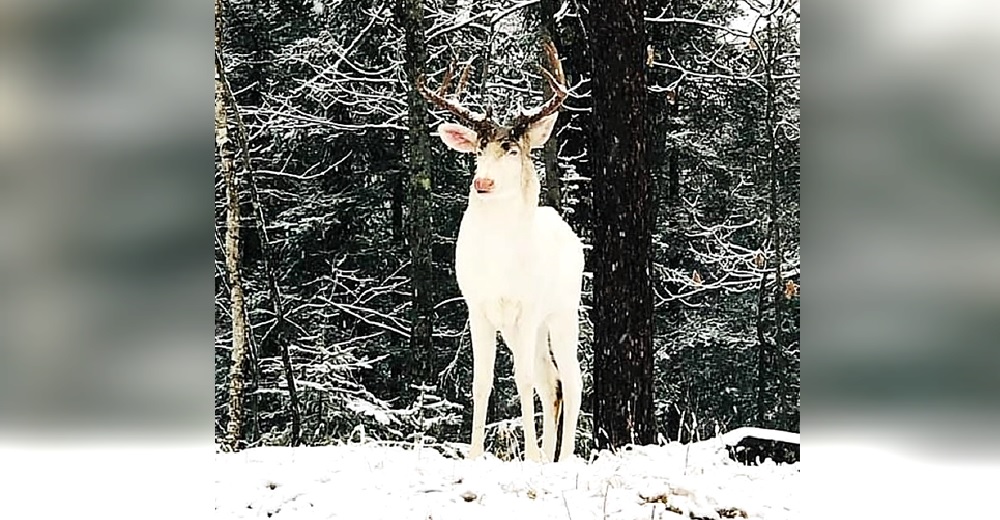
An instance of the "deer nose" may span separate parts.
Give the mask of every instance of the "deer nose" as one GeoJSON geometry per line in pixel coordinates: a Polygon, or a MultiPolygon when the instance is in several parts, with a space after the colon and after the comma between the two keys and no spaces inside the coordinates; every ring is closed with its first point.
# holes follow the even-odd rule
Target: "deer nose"
{"type": "Polygon", "coordinates": [[[474,178],[473,186],[477,192],[483,193],[488,192],[492,190],[494,186],[494,180],[487,178],[474,178]]]}

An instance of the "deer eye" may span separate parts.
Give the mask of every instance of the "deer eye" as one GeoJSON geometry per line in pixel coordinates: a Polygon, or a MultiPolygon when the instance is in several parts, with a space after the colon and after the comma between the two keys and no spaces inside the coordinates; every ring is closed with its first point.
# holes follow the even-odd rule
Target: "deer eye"
{"type": "Polygon", "coordinates": [[[514,147],[511,147],[507,152],[508,155],[516,156],[519,153],[518,148],[514,147]]]}

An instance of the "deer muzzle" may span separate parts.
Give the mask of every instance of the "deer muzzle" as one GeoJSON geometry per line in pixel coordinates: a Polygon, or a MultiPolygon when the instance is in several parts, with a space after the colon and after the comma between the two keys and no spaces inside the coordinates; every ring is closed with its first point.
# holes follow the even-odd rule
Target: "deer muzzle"
{"type": "Polygon", "coordinates": [[[474,179],[473,184],[474,189],[479,193],[487,193],[493,190],[494,186],[494,181],[491,179],[478,177],[474,179]]]}

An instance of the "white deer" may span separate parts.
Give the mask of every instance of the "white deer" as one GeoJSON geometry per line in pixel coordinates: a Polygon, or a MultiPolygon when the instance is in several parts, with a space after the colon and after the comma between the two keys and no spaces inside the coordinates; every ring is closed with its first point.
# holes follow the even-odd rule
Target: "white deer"
{"type": "Polygon", "coordinates": [[[555,461],[557,426],[562,418],[562,432],[559,461],[573,456],[576,428],[581,405],[582,379],[577,353],[579,328],[578,321],[584,266],[583,246],[579,238],[553,208],[538,206],[540,187],[529,151],[543,146],[550,137],[567,90],[555,47],[548,43],[544,46],[554,73],[541,69],[554,93],[548,101],[536,109],[522,112],[508,128],[492,122],[489,114],[476,114],[443,95],[451,80],[450,69],[437,92],[427,91],[420,77],[417,89],[431,102],[459,117],[468,126],[446,123],[437,127],[441,138],[448,147],[462,153],[476,153],[476,171],[470,187],[468,205],[461,222],[456,249],[456,277],[468,309],[473,351],[473,419],[469,459],[483,455],[486,412],[493,382],[498,330],[511,351],[517,390],[520,397],[526,460],[555,461]],[[543,411],[542,449],[537,444],[534,420],[534,390],[539,394],[543,411]]]}

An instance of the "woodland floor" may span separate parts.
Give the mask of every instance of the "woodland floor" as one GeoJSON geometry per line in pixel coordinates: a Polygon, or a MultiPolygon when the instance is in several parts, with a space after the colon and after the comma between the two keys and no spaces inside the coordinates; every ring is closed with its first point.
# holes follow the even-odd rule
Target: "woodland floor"
{"type": "Polygon", "coordinates": [[[486,458],[473,461],[447,457],[431,447],[420,450],[377,444],[359,444],[324,447],[267,447],[216,455],[215,498],[216,518],[341,519],[431,520],[508,519],[632,520],[696,518],[744,518],[768,520],[800,520],[797,499],[800,481],[800,464],[776,465],[767,460],[761,466],[745,466],[729,460],[721,443],[716,440],[687,445],[645,446],[603,456],[589,463],[581,459],[559,464],[539,464],[486,458]]]}

